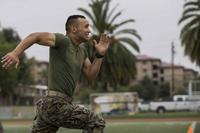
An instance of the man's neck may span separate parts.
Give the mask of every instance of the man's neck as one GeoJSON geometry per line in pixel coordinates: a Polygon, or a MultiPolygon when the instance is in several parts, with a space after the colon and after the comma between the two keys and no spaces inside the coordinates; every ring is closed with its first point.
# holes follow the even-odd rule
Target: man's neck
{"type": "Polygon", "coordinates": [[[82,43],[77,39],[75,35],[71,34],[66,34],[66,36],[68,36],[73,44],[73,45],[78,46],[82,43]]]}

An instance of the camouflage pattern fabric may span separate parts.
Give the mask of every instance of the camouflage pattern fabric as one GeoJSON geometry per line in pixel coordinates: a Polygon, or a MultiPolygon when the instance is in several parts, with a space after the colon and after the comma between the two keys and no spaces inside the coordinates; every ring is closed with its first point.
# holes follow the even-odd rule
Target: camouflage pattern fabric
{"type": "Polygon", "coordinates": [[[73,129],[83,129],[83,133],[103,133],[103,130],[105,126],[105,121],[101,116],[94,113],[87,109],[88,108],[78,106],[73,104],[62,98],[57,96],[46,96],[38,101],[37,103],[37,107],[36,116],[34,120],[34,124],[32,129],[32,133],[56,133],[60,126],[61,127],[73,129]]]}

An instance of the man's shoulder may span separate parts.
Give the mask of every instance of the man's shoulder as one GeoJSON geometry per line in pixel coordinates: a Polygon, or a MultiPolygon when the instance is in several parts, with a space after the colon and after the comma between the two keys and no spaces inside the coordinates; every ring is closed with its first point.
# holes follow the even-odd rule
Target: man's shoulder
{"type": "Polygon", "coordinates": [[[69,38],[67,36],[61,33],[54,33],[56,37],[65,38],[69,38]]]}
{"type": "Polygon", "coordinates": [[[56,42],[57,41],[61,42],[59,41],[65,41],[69,42],[70,38],[69,40],[69,37],[61,33],[54,33],[56,38],[56,42]]]}

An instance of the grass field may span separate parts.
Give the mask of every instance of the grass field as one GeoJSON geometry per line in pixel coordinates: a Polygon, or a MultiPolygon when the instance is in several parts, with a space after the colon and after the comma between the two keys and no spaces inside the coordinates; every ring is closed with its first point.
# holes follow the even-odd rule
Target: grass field
{"type": "MultiPolygon", "coordinates": [[[[105,129],[105,133],[187,133],[187,130],[191,122],[124,122],[120,123],[108,123],[106,128],[105,129]]],[[[30,126],[16,125],[10,125],[6,126],[6,124],[4,127],[5,133],[26,133],[30,132],[30,126]]],[[[81,130],[72,130],[68,129],[60,128],[58,132],[59,133],[81,133],[81,130]]],[[[198,123],[196,127],[196,129],[195,133],[200,133],[200,124],[198,123]]]]}
{"type": "MultiPolygon", "coordinates": [[[[193,121],[198,121],[197,125],[196,123],[195,133],[200,133],[200,113],[194,112],[183,112],[175,113],[177,112],[173,112],[171,113],[160,114],[152,113],[141,113],[134,115],[130,116],[126,115],[106,117],[107,124],[105,129],[105,133],[187,133],[187,131],[189,127],[193,121]]],[[[11,119],[13,120],[1,120],[4,128],[5,133],[26,133],[30,132],[30,130],[32,123],[32,119],[27,119],[29,120],[23,119],[20,120],[16,119],[17,120],[11,119]]],[[[58,132],[59,133],[81,133],[81,130],[72,130],[68,129],[60,128],[58,132]]]]}

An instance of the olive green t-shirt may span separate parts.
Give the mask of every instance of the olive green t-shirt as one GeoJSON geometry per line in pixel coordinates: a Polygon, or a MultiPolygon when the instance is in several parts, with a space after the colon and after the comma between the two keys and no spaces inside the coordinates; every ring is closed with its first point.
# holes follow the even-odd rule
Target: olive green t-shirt
{"type": "Polygon", "coordinates": [[[72,96],[76,87],[77,82],[79,79],[81,73],[84,60],[87,58],[87,53],[82,43],[78,46],[75,46],[67,36],[57,33],[55,33],[56,38],[55,45],[54,47],[50,47],[49,65],[48,80],[48,89],[53,90],[61,92],[67,94],[68,96],[72,96]]]}

